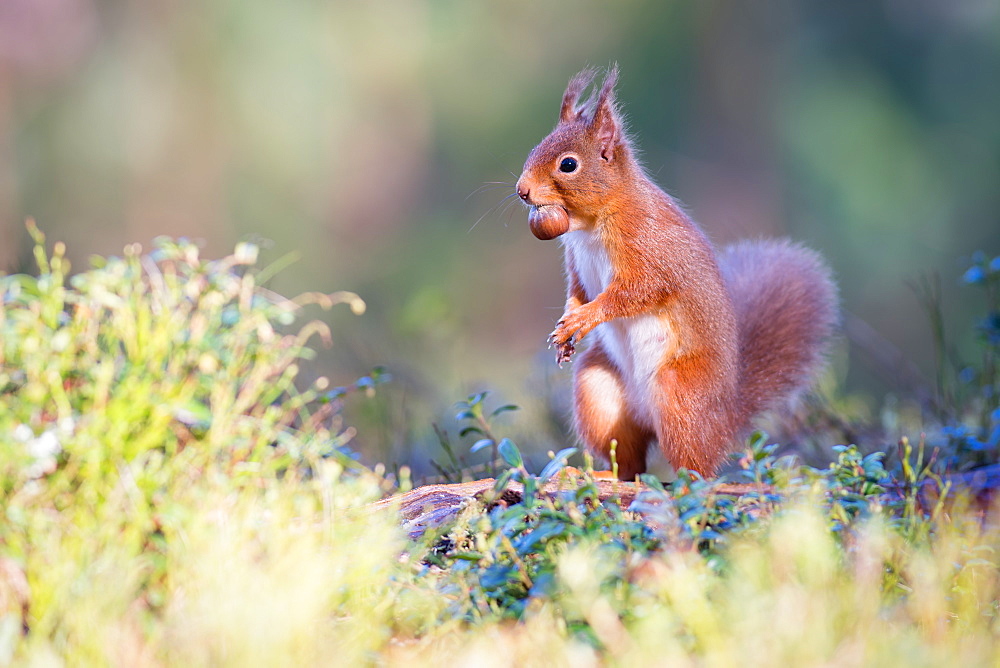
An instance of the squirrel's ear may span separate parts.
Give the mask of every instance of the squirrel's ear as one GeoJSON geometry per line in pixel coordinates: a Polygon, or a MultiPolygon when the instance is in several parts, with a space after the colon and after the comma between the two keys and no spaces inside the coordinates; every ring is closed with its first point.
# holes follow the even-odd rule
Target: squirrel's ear
{"type": "Polygon", "coordinates": [[[604,160],[609,161],[613,159],[616,145],[622,141],[622,124],[616,108],[614,88],[618,77],[618,68],[616,63],[608,71],[598,96],[591,125],[592,130],[600,146],[600,155],[604,160]]]}
{"type": "Polygon", "coordinates": [[[579,97],[585,88],[589,85],[596,75],[596,70],[592,68],[587,68],[575,75],[570,81],[564,94],[561,107],[560,118],[560,122],[569,122],[577,120],[580,116],[583,110],[576,107],[579,97]]]}

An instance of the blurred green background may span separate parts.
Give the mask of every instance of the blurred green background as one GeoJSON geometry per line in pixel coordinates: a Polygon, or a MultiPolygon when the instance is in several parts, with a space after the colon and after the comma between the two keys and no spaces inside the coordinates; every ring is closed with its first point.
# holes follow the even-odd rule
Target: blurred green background
{"type": "Polygon", "coordinates": [[[451,404],[475,389],[492,388],[498,401],[521,403],[527,413],[512,428],[526,450],[544,450],[563,443],[568,369],[558,371],[543,344],[564,302],[559,245],[533,239],[520,204],[505,202],[528,151],[552,128],[567,78],[586,65],[621,64],[620,96],[648,170],[721,244],[744,236],[790,235],[824,252],[839,278],[851,336],[833,361],[842,390],[874,397],[908,389],[901,358],[931,376],[930,330],[907,281],[940,274],[947,322],[968,346],[975,306],[957,280],[976,248],[996,253],[1000,239],[1000,4],[992,0],[895,0],[731,2],[388,0],[377,2],[222,0],[3,0],[0,4],[0,270],[32,270],[24,219],[32,215],[50,238],[66,241],[77,269],[93,254],[118,254],[126,243],[167,235],[203,239],[206,254],[223,255],[240,239],[267,239],[265,258],[298,257],[271,285],[282,294],[353,289],[369,303],[366,315],[318,314],[334,326],[335,344],[308,372],[342,385],[380,364],[395,378],[374,400],[350,399],[347,418],[360,429],[355,444],[366,460],[408,463],[423,471],[436,452],[431,422],[453,429],[451,404]]]}

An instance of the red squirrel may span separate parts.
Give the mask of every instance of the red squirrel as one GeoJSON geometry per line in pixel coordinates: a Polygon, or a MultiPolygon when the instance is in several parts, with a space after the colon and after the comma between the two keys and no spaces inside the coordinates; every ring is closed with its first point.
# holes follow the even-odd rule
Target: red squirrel
{"type": "Polygon", "coordinates": [[[812,383],[824,360],[826,345],[838,316],[837,292],[828,267],[818,253],[785,239],[741,242],[716,251],[700,227],[648,176],[638,162],[615,101],[618,68],[611,67],[597,93],[582,103],[578,101],[597,73],[589,68],[573,77],[563,96],[558,125],[528,156],[515,193],[529,206],[529,226],[538,239],[560,238],[564,247],[568,294],[564,312],[548,340],[557,347],[559,364],[570,359],[578,342],[593,331],[589,345],[579,357],[574,374],[574,418],[576,433],[590,451],[608,461],[613,440],[620,479],[628,480],[645,471],[649,444],[656,439],[669,463],[711,477],[749,430],[754,415],[787,406],[812,383]]]}

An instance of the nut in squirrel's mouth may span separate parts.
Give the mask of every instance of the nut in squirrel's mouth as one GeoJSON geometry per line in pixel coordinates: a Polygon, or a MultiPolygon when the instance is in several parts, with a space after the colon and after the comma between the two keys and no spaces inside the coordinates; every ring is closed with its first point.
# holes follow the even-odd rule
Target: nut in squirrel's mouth
{"type": "Polygon", "coordinates": [[[557,204],[532,205],[529,210],[528,221],[532,232],[536,238],[543,240],[549,240],[560,236],[568,231],[570,226],[569,216],[565,208],[557,204]]]}

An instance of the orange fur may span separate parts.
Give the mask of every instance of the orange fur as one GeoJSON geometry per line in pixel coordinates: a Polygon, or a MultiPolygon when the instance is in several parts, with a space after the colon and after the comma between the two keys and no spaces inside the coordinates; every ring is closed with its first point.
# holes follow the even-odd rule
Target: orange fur
{"type": "Polygon", "coordinates": [[[557,127],[530,153],[515,191],[531,207],[561,207],[569,217],[568,231],[562,234],[568,280],[566,309],[550,338],[563,361],[572,357],[575,343],[593,331],[597,339],[582,356],[575,377],[575,425],[580,439],[596,454],[607,458],[612,439],[616,440],[620,477],[629,479],[645,470],[648,445],[655,438],[673,467],[685,467],[712,476],[759,412],[782,407],[811,383],[823,359],[824,345],[836,321],[836,293],[829,271],[817,253],[787,241],[743,242],[717,254],[701,229],[645,173],[636,160],[613,98],[618,69],[611,69],[594,98],[579,105],[579,97],[595,74],[586,70],[572,79],[564,95],[557,127]]]}

